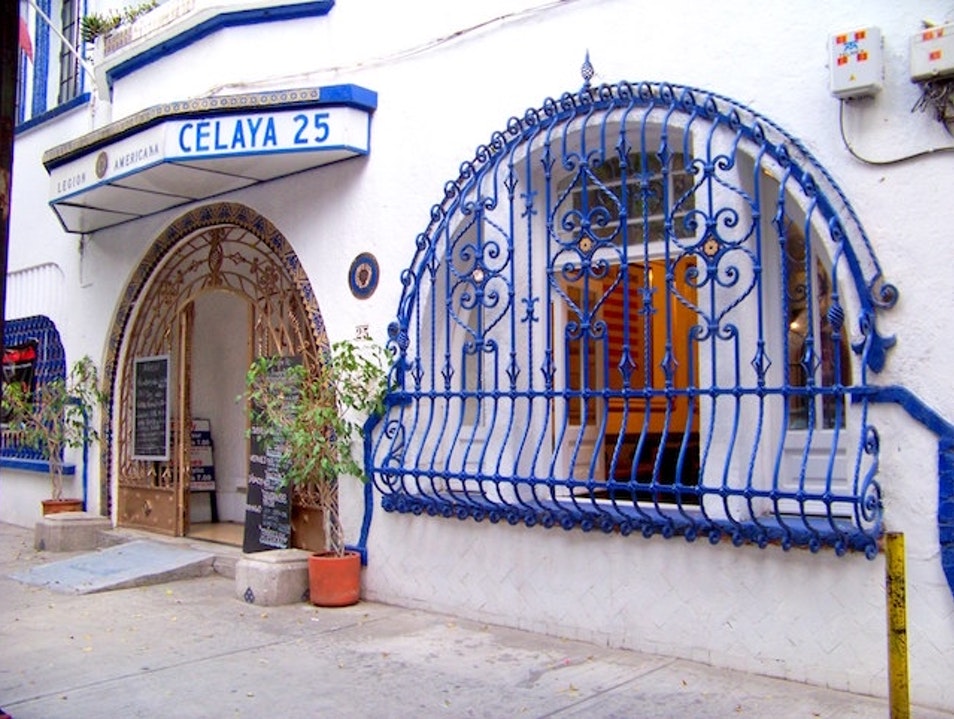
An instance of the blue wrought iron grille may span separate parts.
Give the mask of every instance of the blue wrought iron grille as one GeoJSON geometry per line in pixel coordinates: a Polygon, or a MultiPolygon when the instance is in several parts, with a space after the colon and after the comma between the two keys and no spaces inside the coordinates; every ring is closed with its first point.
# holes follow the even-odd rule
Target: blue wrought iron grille
{"type": "MultiPolygon", "coordinates": [[[[8,320],[4,324],[4,347],[10,347],[33,341],[37,342],[37,355],[34,370],[34,386],[40,386],[52,380],[66,380],[66,368],[65,353],[58,330],[51,319],[41,314],[30,317],[8,320]]],[[[0,449],[0,458],[45,462],[43,452],[36,448],[19,445],[16,441],[4,437],[0,449]]]]}
{"type": "Polygon", "coordinates": [[[880,370],[890,341],[876,333],[876,312],[896,299],[845,196],[801,144],[767,119],[723,96],[670,84],[623,83],[569,93],[509,121],[447,185],[405,273],[398,316],[388,329],[396,356],[386,414],[369,426],[366,462],[386,510],[590,530],[745,543],[863,551],[872,558],[882,529],[877,433],[868,421],[867,373],[880,370]]]}

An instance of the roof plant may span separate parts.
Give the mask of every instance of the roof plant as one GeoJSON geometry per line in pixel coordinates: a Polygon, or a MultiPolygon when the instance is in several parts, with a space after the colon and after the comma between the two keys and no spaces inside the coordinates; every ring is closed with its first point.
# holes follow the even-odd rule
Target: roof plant
{"type": "Polygon", "coordinates": [[[84,41],[88,43],[94,42],[97,37],[107,35],[114,30],[124,24],[132,24],[141,16],[158,7],[158,0],[148,0],[137,5],[124,8],[120,10],[109,10],[102,13],[90,13],[81,18],[81,34],[84,41]]]}

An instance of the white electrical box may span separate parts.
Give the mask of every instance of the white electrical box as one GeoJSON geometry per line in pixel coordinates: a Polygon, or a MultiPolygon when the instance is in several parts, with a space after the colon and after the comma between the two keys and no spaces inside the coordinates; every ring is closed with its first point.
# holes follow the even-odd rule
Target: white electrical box
{"type": "Polygon", "coordinates": [[[843,99],[873,95],[880,91],[883,85],[883,51],[881,31],[876,27],[868,27],[846,32],[838,33],[830,37],[830,89],[834,96],[843,99]]]}
{"type": "Polygon", "coordinates": [[[946,76],[954,74],[954,24],[925,28],[910,38],[910,68],[911,80],[918,82],[946,76]]]}

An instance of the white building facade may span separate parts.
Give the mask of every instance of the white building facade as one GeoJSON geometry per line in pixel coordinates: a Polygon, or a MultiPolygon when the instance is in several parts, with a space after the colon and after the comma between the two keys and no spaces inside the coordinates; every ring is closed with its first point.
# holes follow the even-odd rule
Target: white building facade
{"type": "MultiPolygon", "coordinates": [[[[7,282],[5,345],[40,338],[39,382],[87,354],[96,360],[111,396],[90,456],[71,455],[67,491],[116,524],[181,536],[209,519],[242,525],[247,515],[249,459],[246,408],[236,400],[252,357],[279,354],[315,359],[333,341],[367,334],[396,352],[387,412],[370,427],[366,456],[373,484],[341,486],[348,540],[366,552],[363,597],[874,695],[888,688],[884,537],[905,536],[911,699],[917,704],[954,711],[954,394],[944,361],[954,344],[940,327],[951,290],[943,241],[954,216],[950,195],[953,110],[947,102],[942,27],[954,18],[946,3],[654,3],[631,1],[428,3],[170,0],[92,44],[78,38],[74,23],[113,6],[89,0],[21,2],[26,34],[22,46],[7,282]],[[197,418],[209,419],[215,450],[215,498],[189,484],[187,434],[197,418]],[[158,435],[143,423],[135,377],[158,360],[167,390],[158,435]],[[82,64],[63,47],[70,38],[81,46],[82,64]]],[[[0,484],[0,521],[32,526],[48,490],[44,463],[5,446],[0,484]]],[[[309,519],[306,505],[291,522],[300,535],[309,519]]]]}

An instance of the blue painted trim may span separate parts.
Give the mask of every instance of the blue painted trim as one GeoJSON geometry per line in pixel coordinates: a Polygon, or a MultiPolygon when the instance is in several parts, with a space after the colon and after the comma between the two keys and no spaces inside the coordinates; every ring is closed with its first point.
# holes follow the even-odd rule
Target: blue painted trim
{"type": "Polygon", "coordinates": [[[114,82],[164,57],[179,51],[200,40],[222,29],[269,22],[327,15],[334,6],[334,0],[317,0],[313,2],[266,8],[257,8],[220,13],[206,21],[185,31],[166,42],[150,48],[119,64],[106,72],[107,83],[111,87],[114,82]]]}
{"type": "MultiPolygon", "coordinates": [[[[362,524],[358,544],[354,546],[345,546],[348,550],[358,552],[361,556],[362,567],[368,565],[368,550],[367,546],[373,515],[374,504],[373,491],[373,483],[368,479],[365,483],[363,494],[364,508],[362,524]]],[[[370,477],[372,445],[370,440],[371,430],[381,419],[381,415],[370,415],[363,426],[364,464],[366,477],[370,477]]]]}
{"type": "Polygon", "coordinates": [[[619,533],[625,536],[639,533],[645,538],[660,536],[667,539],[680,536],[690,543],[703,538],[712,546],[728,539],[735,546],[751,544],[763,549],[770,545],[779,546],[785,551],[801,548],[817,553],[824,546],[833,547],[839,555],[848,550],[865,553],[871,559],[878,553],[875,538],[855,532],[851,521],[821,516],[779,515],[775,517],[759,517],[759,523],[740,524],[731,520],[721,520],[708,517],[701,510],[684,508],[678,515],[653,508],[634,509],[622,507],[619,516],[611,517],[597,508],[577,507],[582,511],[568,511],[567,505],[556,502],[534,506],[512,506],[503,508],[491,501],[474,496],[465,501],[459,497],[441,496],[386,495],[381,499],[384,511],[446,518],[469,519],[514,525],[522,523],[528,527],[573,529],[578,528],[585,532],[598,531],[608,534],[619,533]]]}
{"type": "Polygon", "coordinates": [[[343,84],[339,85],[327,86],[319,88],[320,96],[317,105],[342,105],[372,111],[377,108],[377,92],[354,84],[343,84]]]}
{"type": "Polygon", "coordinates": [[[362,560],[362,566],[367,566],[368,562],[368,553],[367,544],[372,520],[374,504],[373,497],[373,486],[370,481],[365,483],[363,494],[364,508],[362,525],[358,545],[348,548],[360,553],[362,560]]]}
{"type": "Polygon", "coordinates": [[[898,404],[914,419],[938,436],[938,504],[937,517],[942,568],[954,596],[954,425],[944,419],[909,390],[899,386],[888,387],[869,387],[867,397],[874,402],[889,402],[898,404]]]}
{"type": "Polygon", "coordinates": [[[54,119],[75,109],[89,104],[91,97],[91,93],[87,92],[79,95],[69,101],[41,114],[37,115],[22,123],[17,125],[15,129],[15,135],[25,132],[37,126],[54,119]]]}
{"type": "MultiPolygon", "coordinates": [[[[207,152],[198,152],[185,156],[167,158],[162,161],[143,166],[100,183],[101,185],[114,184],[123,178],[139,174],[144,170],[162,164],[195,162],[205,160],[221,159],[226,156],[228,159],[252,157],[272,157],[286,155],[300,155],[321,152],[330,153],[343,151],[354,153],[360,156],[369,154],[361,148],[346,144],[336,145],[329,144],[316,147],[279,149],[274,151],[251,150],[246,152],[235,152],[227,155],[217,154],[213,151],[207,152]]],[[[56,202],[60,202],[82,192],[89,192],[89,187],[77,193],[59,198],[56,202]]]]}
{"type": "MultiPolygon", "coordinates": [[[[165,158],[159,161],[143,165],[94,184],[50,201],[51,206],[63,204],[68,205],[71,198],[88,193],[94,189],[117,184],[127,178],[139,175],[145,171],[161,165],[174,165],[207,160],[219,159],[224,156],[209,152],[185,157],[165,158]]],[[[297,149],[288,149],[264,152],[260,151],[238,152],[228,155],[228,159],[252,157],[274,157],[286,155],[296,155],[344,151],[354,153],[354,156],[365,156],[369,153],[363,149],[348,145],[330,145],[317,148],[313,147],[297,149]]],[[[182,204],[197,201],[196,198],[171,192],[155,193],[171,197],[181,197],[182,204]]],[[[249,187],[266,182],[252,177],[254,181],[249,187]]],[[[131,219],[141,219],[140,215],[133,215],[131,219]]],[[[120,211],[111,210],[117,214],[127,214],[120,211]]],[[[244,177],[239,174],[234,174],[233,177],[244,177]]],[[[96,208],[109,212],[108,208],[96,208]]],[[[291,174],[297,174],[301,171],[296,171],[291,174]]]]}
{"type": "Polygon", "coordinates": [[[360,543],[357,545],[345,545],[345,551],[354,552],[359,554],[361,559],[361,564],[363,567],[368,565],[368,554],[366,545],[360,543]]]}
{"type": "Polygon", "coordinates": [[[953,595],[954,593],[954,440],[946,438],[939,441],[938,476],[939,480],[938,497],[938,517],[939,539],[942,568],[953,595]]]}
{"type": "Polygon", "coordinates": [[[83,433],[82,460],[83,465],[82,480],[82,498],[84,511],[89,505],[88,501],[89,489],[89,457],[90,431],[89,429],[90,419],[84,409],[83,414],[83,420],[84,424],[83,433]]]}
{"type": "MultiPolygon", "coordinates": [[[[49,79],[50,29],[46,22],[37,14],[34,27],[34,76],[32,98],[31,116],[39,116],[47,111],[47,96],[49,79]]],[[[38,5],[48,17],[51,11],[51,0],[39,0],[38,5]]]]}
{"type": "MultiPolygon", "coordinates": [[[[292,90],[273,93],[255,93],[245,96],[235,96],[219,103],[216,98],[204,98],[199,101],[180,101],[151,107],[126,120],[114,123],[77,140],[48,151],[44,157],[43,163],[48,171],[117,141],[132,136],[156,125],[172,120],[183,120],[257,112],[276,112],[286,109],[304,107],[349,107],[371,113],[377,108],[377,92],[350,83],[309,89],[307,93],[292,90]],[[239,100],[250,99],[247,103],[239,104],[239,100]],[[278,97],[277,101],[272,101],[271,96],[278,97]],[[268,101],[260,102],[266,95],[268,101]]],[[[355,149],[347,146],[326,149],[355,149]]],[[[138,168],[129,174],[141,172],[143,168],[138,168]]],[[[370,150],[370,122],[368,146],[370,150]]],[[[188,159],[202,159],[199,155],[188,159]]],[[[90,96],[86,93],[83,97],[88,100],[90,96]]],[[[369,153],[360,151],[363,156],[369,153]]]]}
{"type": "MultiPolygon", "coordinates": [[[[34,460],[10,457],[0,457],[0,467],[10,469],[47,474],[50,470],[49,462],[42,460],[34,460]]],[[[63,464],[63,476],[74,476],[76,473],[76,464],[63,464]]]]}
{"type": "Polygon", "coordinates": [[[17,79],[16,102],[16,110],[15,125],[21,124],[24,120],[26,113],[26,89],[28,76],[27,73],[27,64],[30,60],[21,48],[18,53],[18,66],[17,79]]]}
{"type": "Polygon", "coordinates": [[[905,387],[897,386],[871,386],[859,389],[855,398],[862,396],[875,403],[896,403],[906,410],[911,417],[919,422],[939,437],[954,442],[954,425],[944,419],[936,412],[905,387]]]}

